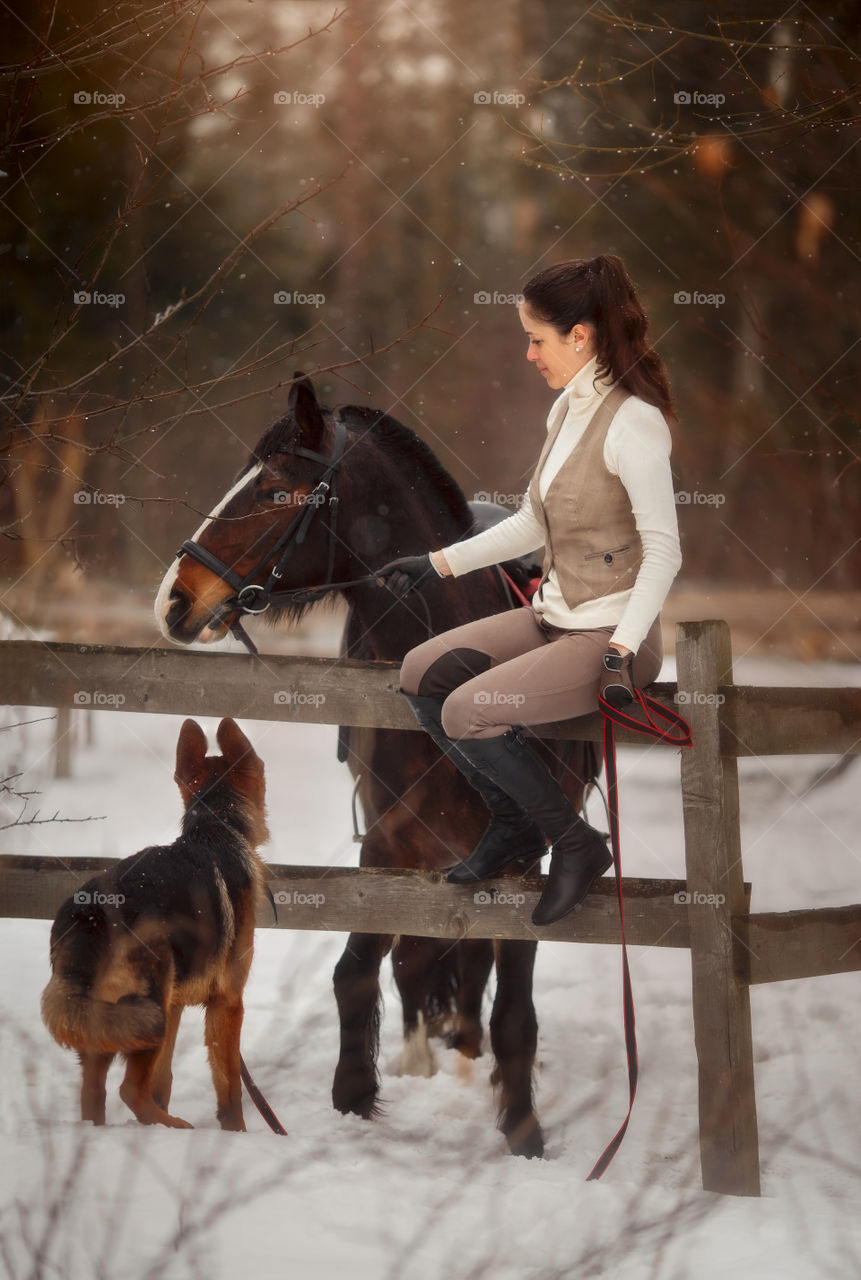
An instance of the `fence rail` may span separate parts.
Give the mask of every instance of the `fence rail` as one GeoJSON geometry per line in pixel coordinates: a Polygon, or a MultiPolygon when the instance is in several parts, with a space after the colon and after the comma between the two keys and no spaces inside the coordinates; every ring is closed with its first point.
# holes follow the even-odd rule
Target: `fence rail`
{"type": "MultiPolygon", "coordinates": [[[[745,755],[861,753],[861,689],[808,689],[735,686],[727,623],[707,620],[677,625],[678,684],[654,684],[649,692],[665,705],[678,706],[692,726],[693,747],[680,751],[686,880],[625,879],[625,932],[631,945],[685,948],[691,951],[693,1020],[699,1075],[700,1153],[704,1189],[758,1196],[760,1185],[749,990],[753,984],[861,970],[861,905],[777,913],[750,913],[750,885],[743,881],[737,763],[745,755]]],[[[245,655],[83,645],[9,641],[0,643],[0,702],[23,706],[74,707],[418,730],[398,690],[398,663],[267,656],[254,663],[245,655]]],[[[477,889],[448,885],[439,872],[307,867],[269,864],[268,873],[277,904],[277,927],[462,938],[513,938],[613,944],[620,940],[620,925],[613,885],[599,882],[578,911],[549,927],[534,927],[529,919],[544,879],[530,876],[483,882],[477,889]]],[[[60,903],[87,878],[115,860],[0,857],[0,890],[4,915],[51,919],[60,903]]],[[[599,714],[534,728],[540,738],[600,740],[603,721],[599,714]]],[[[257,920],[262,928],[276,924],[268,905],[257,920]]],[[[617,742],[639,742],[638,736],[619,729],[617,742]]]]}
{"type": "MultiPolygon", "coordinates": [[[[543,888],[543,876],[492,879],[469,891],[447,883],[443,873],[405,869],[336,868],[266,863],[269,886],[276,900],[275,912],[268,901],[259,909],[258,928],[405,934],[451,939],[466,937],[619,944],[620,930],[615,888],[608,878],[598,882],[578,911],[547,927],[533,927],[529,920],[543,888]],[[514,891],[523,899],[511,902],[514,891]]],[[[861,910],[861,906],[748,914],[733,922],[733,930],[747,929],[747,947],[736,952],[742,977],[751,985],[861,970],[861,910]]],[[[0,857],[0,901],[4,918],[53,919],[61,903],[91,876],[115,866],[117,858],[63,858],[4,855],[0,857]]],[[[691,948],[687,906],[677,898],[687,892],[685,880],[624,878],[626,940],[631,946],[691,948]]],[[[745,901],[749,905],[751,885],[745,882],[745,901]]]]}
{"type": "MultiPolygon", "coordinates": [[[[63,707],[212,716],[417,730],[416,720],[398,691],[399,663],[277,655],[255,663],[246,655],[24,641],[0,641],[0,704],[63,707]]],[[[689,719],[699,704],[716,708],[721,754],[728,756],[861,753],[861,688],[806,689],[733,685],[730,681],[705,689],[680,690],[672,683],[655,683],[649,691],[658,701],[677,708],[689,719]],[[714,703],[696,702],[711,697],[714,703]]],[[[536,727],[534,732],[544,738],[601,741],[602,718],[598,714],[536,727]]],[[[618,728],[615,735],[619,743],[637,742],[637,735],[618,728]]]]}

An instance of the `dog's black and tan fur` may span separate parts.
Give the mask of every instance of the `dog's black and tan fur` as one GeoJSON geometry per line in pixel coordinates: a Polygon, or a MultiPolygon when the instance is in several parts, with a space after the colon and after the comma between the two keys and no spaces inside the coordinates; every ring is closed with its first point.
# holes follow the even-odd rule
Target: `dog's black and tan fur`
{"type": "Polygon", "coordinates": [[[243,1130],[239,1043],[243,1012],[243,991],[252,960],[256,909],[264,891],[264,870],[256,848],[266,839],[264,766],[239,727],[229,718],[220,722],[216,737],[222,756],[206,757],[206,737],[195,721],[185,720],[178,739],[175,777],[185,805],[181,836],[172,845],[148,848],[88,882],[59,909],[51,934],[52,977],[42,996],[42,1018],[57,1042],[78,1052],[82,1064],[81,1116],[99,1125],[105,1122],[105,1081],[114,1055],[124,1054],[127,1064],[120,1095],[139,1121],[183,1128],[192,1126],[168,1113],[173,1050],[182,1010],[185,1005],[205,1005],[205,1035],[217,1101],[217,1115],[223,1129],[243,1130]]]}

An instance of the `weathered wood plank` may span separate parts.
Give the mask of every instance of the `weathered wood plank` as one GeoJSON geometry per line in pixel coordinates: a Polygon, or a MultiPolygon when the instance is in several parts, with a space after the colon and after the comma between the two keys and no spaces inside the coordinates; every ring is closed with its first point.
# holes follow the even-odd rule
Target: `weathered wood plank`
{"type": "Polygon", "coordinates": [[[71,708],[64,706],[58,708],[55,729],[54,752],[54,778],[59,779],[67,779],[71,776],[72,766],[72,737],[73,729],[71,708]]]}
{"type": "MultiPolygon", "coordinates": [[[[459,937],[465,927],[471,936],[611,943],[620,941],[612,880],[600,882],[576,917],[537,931],[528,919],[540,888],[541,878],[497,879],[472,891],[444,884],[440,874],[402,869],[385,870],[268,864],[267,869],[272,895],[279,895],[277,925],[269,902],[261,908],[257,927],[340,931],[401,932],[422,936],[459,937]],[[523,904],[506,902],[499,894],[524,893],[523,904]],[[474,895],[484,889],[492,901],[475,903],[474,895]],[[324,903],[312,900],[324,893],[324,903]]],[[[861,970],[861,904],[847,907],[749,915],[746,960],[753,984],[861,970]]],[[[0,917],[52,920],[61,902],[90,877],[115,865],[117,859],[0,855],[0,917]]],[[[687,890],[685,881],[624,878],[627,936],[632,945],[684,948],[689,946],[688,912],[673,899],[687,890]]],[[[734,932],[740,933],[742,922],[733,921],[734,932]]],[[[745,901],[749,903],[750,885],[745,883],[745,901]]]]}
{"type": "MultiPolygon", "coordinates": [[[[620,935],[614,883],[605,877],[577,912],[551,926],[539,928],[532,926],[530,916],[544,885],[543,876],[501,877],[470,888],[447,884],[441,872],[296,866],[267,863],[267,873],[276,903],[278,928],[399,934],[445,938],[469,937],[617,943],[620,935]]],[[[0,858],[0,915],[52,920],[60,904],[91,877],[115,864],[115,859],[84,858],[67,860],[8,855],[0,858]]],[[[683,881],[624,879],[626,936],[631,945],[683,947],[688,946],[688,910],[673,899],[686,888],[683,881]]],[[[275,921],[271,904],[266,903],[258,914],[258,927],[273,927],[275,921]]]]}
{"type": "Polygon", "coordinates": [[[750,917],[747,940],[750,983],[756,984],[861,970],[861,905],[856,904],[842,907],[755,914],[750,917]]]}
{"type": "Polygon", "coordinates": [[[187,652],[180,649],[148,649],[19,641],[0,643],[0,702],[12,705],[87,706],[93,709],[166,712],[181,715],[226,715],[255,719],[417,728],[414,716],[397,692],[399,663],[267,656],[258,661],[241,654],[187,652]]]}
{"type": "Polygon", "coordinates": [[[759,1164],[748,975],[738,972],[738,952],[747,945],[741,856],[737,759],[723,754],[717,696],[718,686],[733,682],[729,627],[722,621],[678,624],[676,654],[681,706],[691,725],[694,746],[680,751],[687,880],[691,893],[689,911],[694,1032],[698,1062],[701,1166],[704,1189],[730,1194],[760,1195],[759,1164]]]}
{"type": "MultiPolygon", "coordinates": [[[[181,715],[216,716],[418,730],[411,711],[397,691],[399,663],[266,655],[257,663],[247,655],[20,641],[0,641],[0,704],[163,712],[181,715]]],[[[861,689],[795,689],[720,685],[714,694],[722,700],[718,712],[722,755],[861,753],[861,689]]],[[[597,714],[535,727],[538,737],[601,741],[602,718],[597,714]]],[[[676,685],[657,682],[649,692],[665,705],[675,705],[676,685]]],[[[616,738],[622,743],[639,741],[638,736],[619,729],[616,738]]],[[[684,702],[677,708],[688,715],[684,702]]]]}
{"type": "MultiPolygon", "coordinates": [[[[861,687],[804,688],[757,686],[739,686],[721,683],[715,693],[724,700],[719,708],[720,746],[723,756],[748,756],[814,754],[861,754],[861,687]]],[[[688,719],[686,705],[678,705],[677,710],[688,719]]]]}

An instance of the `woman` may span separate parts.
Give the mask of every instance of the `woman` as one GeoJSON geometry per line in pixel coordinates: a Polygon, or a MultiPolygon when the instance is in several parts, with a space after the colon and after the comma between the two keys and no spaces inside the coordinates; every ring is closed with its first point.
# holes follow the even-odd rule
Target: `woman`
{"type": "Polygon", "coordinates": [[[514,858],[541,857],[550,839],[552,854],[547,884],[531,919],[540,926],[558,920],[576,906],[613,862],[604,838],[580,816],[518,727],[581,716],[597,709],[599,691],[618,706],[633,699],[632,689],[654,681],[663,662],[659,612],[681,563],[670,461],[671,439],[667,421],[676,417],[667,375],[660,357],[646,343],[648,321],[621,259],[602,254],[591,260],[567,262],[541,272],[526,284],[518,314],[529,341],[527,356],[551,388],[562,391],[549,412],[546,441],[521,506],[512,516],[484,532],[428,554],[395,560],[378,570],[379,580],[401,597],[438,576],[461,575],[544,547],[543,575],[530,607],[484,618],[438,635],[406,653],[399,684],[418,720],[483,797],[493,816],[470,858],[449,872],[448,879],[461,884],[490,876],[514,858]]]}

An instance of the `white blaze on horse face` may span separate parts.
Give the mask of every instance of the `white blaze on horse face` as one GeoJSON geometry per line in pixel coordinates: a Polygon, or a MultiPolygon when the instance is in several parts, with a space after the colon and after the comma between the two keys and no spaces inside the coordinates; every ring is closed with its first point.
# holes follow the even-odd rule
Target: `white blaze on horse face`
{"type": "MultiPolygon", "coordinates": [[[[172,642],[176,643],[167,630],[166,618],[170,608],[170,597],[177,574],[181,556],[175,558],[162,581],[155,600],[154,607],[156,622],[163,635],[172,642]]],[[[230,501],[258,477],[263,467],[259,461],[251,470],[242,476],[223,497],[207,518],[203,521],[190,540],[197,542],[208,527],[221,513],[230,501]]],[[[198,636],[199,640],[209,641],[214,637],[207,626],[198,636]]]]}

